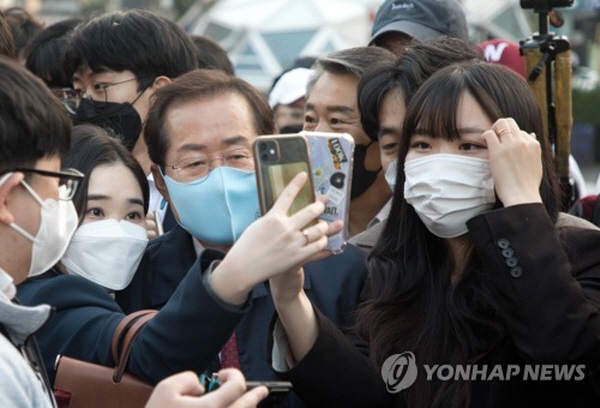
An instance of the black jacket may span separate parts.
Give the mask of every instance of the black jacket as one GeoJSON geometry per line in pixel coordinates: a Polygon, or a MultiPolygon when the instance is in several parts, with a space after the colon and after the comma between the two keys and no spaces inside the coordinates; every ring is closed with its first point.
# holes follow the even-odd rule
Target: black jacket
{"type": "MultiPolygon", "coordinates": [[[[528,204],[489,212],[468,221],[469,233],[482,267],[479,273],[487,273],[493,282],[495,294],[508,335],[497,347],[489,351],[477,365],[495,366],[519,365],[522,373],[509,381],[495,380],[471,382],[471,408],[556,407],[599,407],[600,402],[600,233],[598,229],[576,227],[559,223],[556,230],[541,204],[528,204]],[[533,381],[524,379],[523,372],[527,365],[545,364],[556,365],[584,365],[584,378],[579,381],[533,381]]],[[[298,394],[312,407],[405,407],[402,391],[394,395],[387,392],[380,369],[372,364],[368,357],[368,345],[356,336],[345,335],[318,312],[319,337],[308,355],[289,371],[280,374],[281,378],[292,381],[298,394]]],[[[425,368],[419,365],[419,356],[415,356],[419,376],[426,376],[425,368]]]]}

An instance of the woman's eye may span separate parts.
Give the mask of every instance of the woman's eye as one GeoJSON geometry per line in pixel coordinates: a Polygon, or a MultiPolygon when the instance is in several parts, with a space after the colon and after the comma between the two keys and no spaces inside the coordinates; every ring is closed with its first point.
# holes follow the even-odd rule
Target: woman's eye
{"type": "Polygon", "coordinates": [[[429,144],[425,142],[422,141],[418,141],[411,144],[411,148],[416,149],[425,149],[429,148],[429,144]]]}
{"type": "Polygon", "coordinates": [[[475,150],[483,148],[482,146],[472,143],[465,143],[460,146],[461,151],[462,150],[466,150],[467,151],[471,150],[475,150]]]}
{"type": "Polygon", "coordinates": [[[96,217],[100,217],[103,216],[103,211],[99,208],[91,208],[86,211],[86,214],[92,216],[96,217]]]}
{"type": "Polygon", "coordinates": [[[136,211],[132,212],[130,212],[126,217],[127,220],[138,220],[143,218],[141,213],[136,211]]]}

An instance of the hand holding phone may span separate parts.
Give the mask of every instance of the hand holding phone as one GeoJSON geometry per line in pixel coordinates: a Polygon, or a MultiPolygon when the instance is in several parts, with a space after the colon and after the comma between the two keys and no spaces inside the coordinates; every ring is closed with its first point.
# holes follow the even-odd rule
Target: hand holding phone
{"type": "MultiPolygon", "coordinates": [[[[285,381],[246,381],[246,392],[249,392],[258,387],[263,386],[268,389],[268,396],[257,405],[258,408],[264,408],[277,407],[283,400],[286,394],[292,390],[292,383],[285,381]]],[[[203,386],[206,392],[212,392],[219,389],[221,385],[221,380],[220,375],[222,375],[223,371],[219,373],[213,373],[211,377],[204,374],[200,376],[200,382],[203,386]]]]}
{"type": "Polygon", "coordinates": [[[303,187],[292,204],[288,215],[292,215],[315,201],[314,187],[312,183],[310,161],[306,139],[300,135],[270,135],[258,137],[255,141],[253,147],[255,158],[257,181],[261,211],[263,215],[271,208],[283,190],[296,175],[301,172],[306,172],[309,176],[308,180],[303,187]]]}
{"type": "Polygon", "coordinates": [[[246,299],[250,291],[259,283],[283,274],[317,258],[326,255],[327,232],[335,233],[339,231],[335,226],[331,226],[317,217],[325,210],[323,202],[315,201],[293,213],[290,209],[308,180],[309,175],[304,171],[295,176],[283,190],[271,209],[247,228],[242,235],[230,249],[225,257],[210,275],[210,283],[215,294],[222,300],[231,304],[242,304],[246,299]],[[232,278],[236,281],[237,285],[231,285],[232,278]]]}

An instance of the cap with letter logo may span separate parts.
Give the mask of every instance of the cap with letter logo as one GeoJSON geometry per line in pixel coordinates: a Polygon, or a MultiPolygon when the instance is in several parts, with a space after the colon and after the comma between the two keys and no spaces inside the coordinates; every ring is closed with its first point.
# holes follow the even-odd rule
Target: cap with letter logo
{"type": "Polygon", "coordinates": [[[525,59],[520,53],[519,45],[511,41],[502,39],[491,39],[480,44],[480,48],[483,50],[485,58],[488,62],[500,64],[506,66],[525,78],[526,76],[526,72],[525,59]]]}
{"type": "Polygon", "coordinates": [[[443,36],[464,39],[468,39],[468,28],[464,11],[460,3],[456,0],[386,0],[377,11],[373,25],[371,43],[375,43],[378,36],[390,32],[402,32],[419,41],[424,41],[443,36]]]}

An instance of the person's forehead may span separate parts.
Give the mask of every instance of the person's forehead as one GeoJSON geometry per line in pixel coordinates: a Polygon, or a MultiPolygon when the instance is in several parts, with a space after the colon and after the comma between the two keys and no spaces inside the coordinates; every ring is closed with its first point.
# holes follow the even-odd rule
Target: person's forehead
{"type": "Polygon", "coordinates": [[[254,125],[252,112],[247,102],[242,96],[234,94],[224,94],[202,99],[184,101],[173,106],[167,111],[166,121],[167,130],[172,140],[181,143],[218,144],[222,141],[237,136],[242,136],[251,139],[257,136],[254,125]]]}
{"type": "Polygon", "coordinates": [[[131,195],[142,197],[142,190],[132,171],[121,161],[117,162],[102,164],[95,167],[89,175],[88,195],[98,194],[102,194],[118,196],[126,196],[128,199],[131,195]]]}
{"type": "Polygon", "coordinates": [[[135,74],[131,71],[127,70],[121,71],[116,71],[111,69],[107,67],[104,67],[98,70],[94,71],[88,65],[83,65],[78,68],[74,73],[73,78],[79,80],[84,81],[92,79],[97,76],[101,76],[120,77],[124,76],[131,77],[135,77],[135,74]]]}
{"type": "Polygon", "coordinates": [[[355,106],[357,102],[357,91],[359,79],[355,76],[351,74],[337,74],[328,72],[324,72],[317,80],[311,90],[307,100],[307,104],[342,105],[355,106]]]}

